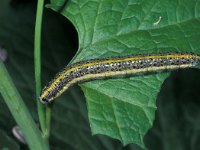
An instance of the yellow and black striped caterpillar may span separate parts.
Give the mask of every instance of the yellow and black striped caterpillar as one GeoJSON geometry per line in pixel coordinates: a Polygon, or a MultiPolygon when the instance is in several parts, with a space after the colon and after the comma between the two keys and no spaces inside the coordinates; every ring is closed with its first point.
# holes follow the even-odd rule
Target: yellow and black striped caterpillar
{"type": "Polygon", "coordinates": [[[139,55],[132,55],[121,57],[106,58],[100,59],[95,59],[84,61],[78,62],[64,68],[64,70],[58,73],[54,78],[48,85],[44,87],[39,98],[42,103],[48,103],[50,102],[60,95],[70,87],[74,84],[86,81],[89,81],[97,79],[101,79],[117,77],[134,76],[134,75],[150,73],[161,71],[169,70],[173,70],[181,68],[185,68],[194,67],[200,62],[200,56],[192,53],[183,53],[177,52],[175,53],[167,53],[139,55]]]}

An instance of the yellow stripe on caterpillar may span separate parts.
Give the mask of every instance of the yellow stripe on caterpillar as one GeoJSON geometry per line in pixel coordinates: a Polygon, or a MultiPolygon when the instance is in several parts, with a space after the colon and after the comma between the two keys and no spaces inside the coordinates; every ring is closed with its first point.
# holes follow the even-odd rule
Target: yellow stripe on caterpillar
{"type": "Polygon", "coordinates": [[[195,66],[200,60],[200,56],[190,53],[165,53],[161,54],[157,54],[137,55],[132,55],[120,57],[107,58],[99,59],[95,59],[84,61],[79,62],[66,67],[63,71],[59,72],[49,84],[45,86],[41,93],[39,98],[42,103],[48,103],[50,102],[60,95],[72,85],[78,83],[97,79],[101,79],[117,77],[129,76],[154,72],[168,70],[172,70],[182,68],[186,68],[195,66]]]}

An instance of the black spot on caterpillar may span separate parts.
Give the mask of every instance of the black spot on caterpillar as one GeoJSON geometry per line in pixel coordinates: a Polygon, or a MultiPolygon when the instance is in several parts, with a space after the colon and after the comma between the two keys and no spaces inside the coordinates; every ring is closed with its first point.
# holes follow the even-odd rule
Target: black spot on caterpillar
{"type": "Polygon", "coordinates": [[[46,85],[42,91],[39,98],[42,103],[48,103],[50,102],[60,95],[70,87],[74,84],[87,81],[117,77],[122,77],[131,76],[162,71],[169,70],[173,70],[183,68],[195,67],[200,61],[200,56],[192,53],[182,53],[178,52],[176,53],[166,53],[156,54],[136,55],[132,55],[120,57],[107,58],[99,59],[94,59],[83,61],[78,62],[68,66],[64,68],[64,70],[60,72],[55,76],[53,80],[46,85]]]}

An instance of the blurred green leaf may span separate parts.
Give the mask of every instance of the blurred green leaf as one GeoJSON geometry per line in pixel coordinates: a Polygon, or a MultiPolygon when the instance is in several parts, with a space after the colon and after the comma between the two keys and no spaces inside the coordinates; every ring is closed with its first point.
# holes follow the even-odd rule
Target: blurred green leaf
{"type": "Polygon", "coordinates": [[[0,142],[1,140],[0,145],[0,149],[3,150],[10,150],[8,149],[13,150],[19,150],[20,149],[18,144],[4,132],[5,131],[0,130],[0,142]]]}
{"type": "MultiPolygon", "coordinates": [[[[78,32],[79,38],[79,50],[73,62],[85,59],[132,54],[157,52],[186,51],[199,53],[200,43],[196,40],[200,38],[200,24],[199,20],[200,12],[200,8],[199,1],[191,1],[183,0],[179,1],[161,0],[154,0],[134,1],[134,0],[118,1],[107,0],[101,1],[97,0],[89,1],[91,0],[82,1],[72,0],[67,2],[62,12],[64,16],[71,20],[78,32]]],[[[158,74],[139,77],[134,77],[127,79],[96,81],[86,83],[81,86],[86,97],[90,122],[93,134],[98,133],[108,135],[114,138],[121,140],[125,145],[129,143],[136,143],[144,148],[143,137],[152,125],[156,108],[155,103],[156,98],[162,83],[168,74],[158,74]]],[[[64,0],[51,0],[51,4],[47,6],[58,11],[65,2],[64,0]]]]}
{"type": "Polygon", "coordinates": [[[200,141],[200,130],[199,126],[200,120],[200,97],[199,92],[200,80],[199,75],[200,77],[200,70],[196,69],[187,69],[176,72],[173,72],[163,85],[163,87],[158,95],[158,99],[157,103],[158,109],[154,123],[154,127],[149,131],[145,138],[145,143],[150,150],[163,150],[167,149],[174,150],[198,150],[200,147],[199,139],[200,141]]]}

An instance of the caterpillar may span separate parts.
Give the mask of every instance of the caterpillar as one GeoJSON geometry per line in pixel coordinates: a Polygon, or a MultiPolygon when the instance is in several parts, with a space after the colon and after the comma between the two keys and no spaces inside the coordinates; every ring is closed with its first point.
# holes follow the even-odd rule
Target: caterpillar
{"type": "Polygon", "coordinates": [[[152,73],[164,71],[169,70],[167,71],[183,68],[195,67],[200,61],[200,56],[192,53],[187,53],[176,52],[172,53],[148,54],[132,55],[120,57],[115,57],[98,59],[94,59],[83,61],[78,62],[70,65],[66,67],[60,72],[56,74],[52,81],[49,82],[42,90],[39,98],[41,102],[45,104],[51,102],[65,91],[74,84],[92,80],[101,79],[112,78],[117,77],[117,78],[129,76],[140,75],[148,73],[152,73]]]}

